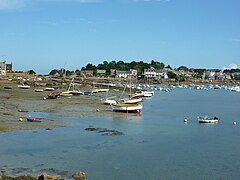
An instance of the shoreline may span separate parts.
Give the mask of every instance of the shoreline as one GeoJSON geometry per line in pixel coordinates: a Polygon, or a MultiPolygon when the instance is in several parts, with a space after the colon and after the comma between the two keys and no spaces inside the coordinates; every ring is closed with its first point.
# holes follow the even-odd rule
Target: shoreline
{"type": "MultiPolygon", "coordinates": [[[[50,130],[54,128],[59,127],[67,126],[69,124],[63,121],[50,119],[45,119],[43,116],[44,121],[40,123],[32,122],[27,122],[26,118],[29,114],[33,113],[46,113],[52,116],[70,117],[103,116],[109,115],[110,116],[117,116],[123,114],[117,113],[113,113],[110,106],[102,104],[101,99],[104,99],[106,97],[106,93],[97,93],[89,96],[87,95],[76,96],[66,97],[59,97],[56,99],[50,99],[42,100],[51,92],[34,92],[35,88],[31,87],[30,89],[22,89],[18,88],[18,84],[12,83],[10,84],[12,89],[5,89],[4,87],[10,85],[4,83],[0,83],[0,96],[1,100],[0,107],[0,132],[6,132],[22,130],[30,130],[43,129],[50,130]],[[22,121],[19,121],[21,117],[22,121]]],[[[111,92],[108,96],[119,95],[122,92],[111,92]]]]}
{"type": "MultiPolygon", "coordinates": [[[[106,98],[106,93],[95,93],[89,96],[85,95],[78,96],[64,97],[59,97],[56,99],[50,99],[42,100],[51,92],[47,91],[39,92],[34,92],[34,89],[43,88],[42,86],[37,86],[31,85],[31,89],[22,89],[18,88],[18,82],[5,80],[0,80],[0,96],[1,100],[0,105],[0,113],[1,117],[0,122],[0,133],[5,132],[23,130],[28,130],[45,129],[49,130],[58,127],[68,126],[67,122],[50,119],[44,119],[44,121],[40,123],[35,123],[27,122],[26,118],[29,114],[36,112],[43,113],[47,113],[51,116],[73,117],[102,116],[122,116],[122,113],[114,113],[109,106],[102,104],[101,100],[106,98]],[[7,89],[3,87],[11,87],[11,89],[7,89]],[[21,117],[22,121],[18,121],[21,117]]],[[[110,87],[109,86],[110,90],[107,97],[116,96],[120,96],[124,88],[122,87],[110,87]],[[112,91],[112,89],[118,89],[118,91],[112,91]]],[[[59,82],[60,83],[55,84],[58,91],[62,90],[63,91],[67,89],[67,83],[64,84],[59,82]]],[[[92,83],[87,80],[88,84],[81,85],[81,90],[84,90],[93,88],[90,84],[92,83]]],[[[191,84],[194,82],[182,82],[182,84],[191,84]]],[[[212,83],[204,83],[206,86],[212,83]]],[[[125,91],[124,97],[128,95],[125,91]]]]}

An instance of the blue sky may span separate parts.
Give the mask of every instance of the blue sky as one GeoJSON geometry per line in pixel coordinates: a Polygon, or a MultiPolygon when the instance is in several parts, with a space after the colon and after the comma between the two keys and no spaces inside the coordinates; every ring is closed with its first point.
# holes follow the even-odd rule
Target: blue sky
{"type": "Polygon", "coordinates": [[[64,66],[70,70],[75,70],[80,68],[88,63],[98,64],[104,61],[123,60],[126,62],[137,61],[149,62],[153,59],[170,65],[175,68],[184,65],[188,67],[199,68],[221,68],[236,67],[240,65],[240,0],[0,0],[0,60],[5,60],[13,63],[14,70],[22,70],[26,71],[32,69],[38,73],[47,74],[53,69],[59,69],[64,66]]]}

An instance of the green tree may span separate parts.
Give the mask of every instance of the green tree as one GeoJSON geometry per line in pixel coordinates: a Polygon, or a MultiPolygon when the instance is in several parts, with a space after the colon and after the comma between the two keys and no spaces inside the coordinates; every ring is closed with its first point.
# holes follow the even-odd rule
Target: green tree
{"type": "Polygon", "coordinates": [[[34,70],[30,70],[26,73],[33,75],[37,73],[34,72],[34,70]]]}
{"type": "Polygon", "coordinates": [[[54,69],[50,71],[49,75],[53,75],[57,73],[61,74],[60,73],[59,70],[55,69],[54,69]]]}
{"type": "Polygon", "coordinates": [[[165,66],[165,64],[161,62],[161,63],[157,61],[152,60],[151,62],[151,66],[155,68],[156,69],[163,69],[165,66]]]}
{"type": "Polygon", "coordinates": [[[167,74],[169,78],[173,79],[177,79],[177,75],[173,72],[172,71],[168,71],[167,74]]]}
{"type": "Polygon", "coordinates": [[[181,66],[177,68],[178,72],[179,70],[188,71],[188,68],[185,66],[181,66]]]}

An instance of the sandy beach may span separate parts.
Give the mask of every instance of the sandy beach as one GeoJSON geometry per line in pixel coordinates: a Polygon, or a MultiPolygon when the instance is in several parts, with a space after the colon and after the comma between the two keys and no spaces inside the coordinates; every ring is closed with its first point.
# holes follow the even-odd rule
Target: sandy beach
{"type": "MultiPolygon", "coordinates": [[[[56,127],[65,126],[68,124],[62,121],[57,121],[50,119],[44,119],[44,121],[40,123],[33,123],[27,122],[26,117],[32,112],[43,112],[50,113],[51,116],[65,116],[69,117],[80,116],[99,116],[108,114],[113,115],[110,106],[102,104],[101,100],[105,98],[106,93],[97,93],[89,96],[85,95],[78,96],[64,97],[59,97],[56,99],[50,99],[42,100],[51,92],[35,92],[34,89],[38,89],[38,87],[32,87],[29,89],[22,89],[18,88],[18,84],[14,83],[4,82],[0,82],[0,96],[1,100],[0,107],[0,130],[1,132],[21,130],[44,129],[51,129],[56,127]],[[12,87],[12,89],[5,89],[6,85],[12,87]],[[23,121],[19,121],[21,117],[23,121]]],[[[114,115],[118,115],[115,112],[114,115]]]]}

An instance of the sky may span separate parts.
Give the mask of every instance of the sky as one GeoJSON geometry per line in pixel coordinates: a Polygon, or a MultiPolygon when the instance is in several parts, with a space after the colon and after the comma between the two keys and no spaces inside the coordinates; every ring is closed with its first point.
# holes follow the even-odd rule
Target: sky
{"type": "Polygon", "coordinates": [[[240,0],[0,0],[0,61],[5,61],[8,63],[13,63],[13,70],[18,71],[27,71],[32,69],[39,74],[47,74],[53,69],[59,69],[63,67],[69,70],[74,70],[79,69],[89,63],[96,65],[105,61],[116,61],[123,60],[124,62],[139,61],[150,62],[154,60],[161,62],[174,68],[184,65],[190,68],[206,68],[210,69],[217,68],[221,69],[226,68],[236,68],[240,66],[240,0]]]}

